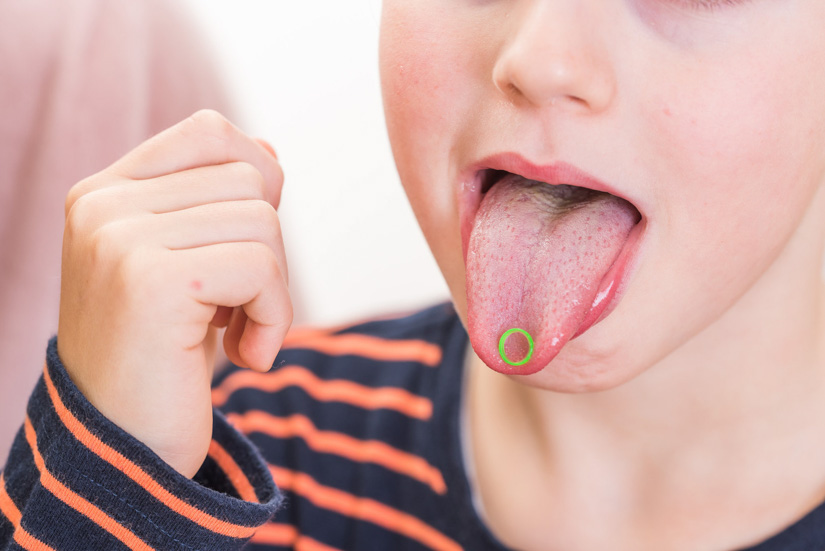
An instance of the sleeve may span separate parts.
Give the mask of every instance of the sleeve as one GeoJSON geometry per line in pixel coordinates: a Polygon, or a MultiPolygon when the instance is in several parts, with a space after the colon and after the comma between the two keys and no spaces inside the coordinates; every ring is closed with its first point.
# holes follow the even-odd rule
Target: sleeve
{"type": "Polygon", "coordinates": [[[56,338],[48,346],[46,366],[29,400],[23,426],[17,433],[6,466],[0,474],[0,549],[6,551],[23,549],[36,550],[114,549],[213,550],[241,549],[257,529],[275,514],[283,500],[261,455],[250,441],[234,429],[218,410],[214,410],[213,438],[208,458],[192,480],[175,471],[146,446],[103,416],[80,392],[69,377],[57,354],[56,338]]]}

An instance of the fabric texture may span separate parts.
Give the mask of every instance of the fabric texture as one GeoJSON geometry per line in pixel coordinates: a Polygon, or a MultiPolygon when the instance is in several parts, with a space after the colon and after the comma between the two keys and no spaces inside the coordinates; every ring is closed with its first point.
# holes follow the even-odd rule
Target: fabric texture
{"type": "MultiPolygon", "coordinates": [[[[415,313],[325,329],[298,328],[290,332],[271,372],[261,373],[233,367],[219,375],[213,386],[215,429],[208,459],[192,481],[179,475],[145,447],[99,414],[74,386],[57,357],[55,341],[50,343],[47,366],[30,399],[28,412],[0,481],[0,549],[220,549],[333,551],[338,550],[426,550],[505,551],[474,510],[462,452],[460,421],[464,357],[469,338],[451,304],[445,302],[415,313]]],[[[787,529],[748,551],[822,551],[825,547],[825,503],[787,529]]]]}

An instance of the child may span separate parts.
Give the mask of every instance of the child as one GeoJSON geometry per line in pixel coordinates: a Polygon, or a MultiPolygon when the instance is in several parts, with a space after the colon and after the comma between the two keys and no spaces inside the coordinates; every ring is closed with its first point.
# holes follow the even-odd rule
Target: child
{"type": "Polygon", "coordinates": [[[409,316],[366,322],[343,328],[286,332],[291,322],[287,268],[276,216],[283,177],[273,153],[212,112],[201,112],[150,140],[107,169],[79,183],[68,197],[59,331],[0,483],[5,549],[239,549],[251,538],[248,549],[687,550],[825,550],[825,377],[820,270],[825,232],[825,7],[821,0],[515,0],[507,2],[385,0],[379,59],[388,129],[399,173],[419,222],[450,287],[453,301],[409,316]],[[217,327],[227,326],[223,344],[235,366],[210,386],[217,327]]]}

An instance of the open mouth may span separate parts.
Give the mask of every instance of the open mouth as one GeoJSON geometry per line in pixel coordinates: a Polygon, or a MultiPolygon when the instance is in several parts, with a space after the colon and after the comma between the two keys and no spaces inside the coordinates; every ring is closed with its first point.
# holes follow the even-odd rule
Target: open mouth
{"type": "MultiPolygon", "coordinates": [[[[472,223],[483,198],[495,184],[510,179],[523,179],[526,185],[541,189],[542,193],[536,197],[546,199],[545,206],[549,209],[563,210],[576,208],[601,197],[612,195],[625,200],[636,212],[637,223],[642,219],[642,215],[634,204],[603,184],[588,177],[573,177],[568,174],[568,180],[577,183],[554,183],[530,178],[524,175],[494,168],[482,168],[476,172],[464,186],[463,194],[460,200],[460,219],[464,259],[466,264],[467,246],[472,223]]],[[[567,171],[558,170],[562,174],[567,171]]]]}
{"type": "Polygon", "coordinates": [[[640,241],[643,216],[636,207],[610,187],[572,166],[561,163],[547,167],[537,167],[511,154],[494,160],[498,163],[477,169],[469,186],[465,185],[460,208],[463,253],[465,261],[469,332],[474,349],[488,366],[503,373],[525,375],[541,370],[560,352],[563,346],[609,314],[619,301],[640,241]],[[536,355],[517,367],[505,360],[498,338],[512,328],[528,331],[535,338],[536,355]]]}

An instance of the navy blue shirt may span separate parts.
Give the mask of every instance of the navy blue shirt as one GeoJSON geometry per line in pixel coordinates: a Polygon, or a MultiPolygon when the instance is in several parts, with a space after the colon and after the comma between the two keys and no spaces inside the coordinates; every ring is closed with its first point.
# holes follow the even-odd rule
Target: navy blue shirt
{"type": "MultiPolygon", "coordinates": [[[[469,338],[451,304],[446,302],[406,316],[369,321],[339,328],[292,330],[269,373],[259,373],[231,366],[213,382],[214,430],[208,458],[193,479],[184,478],[138,441],[102,416],[80,393],[61,364],[54,339],[48,347],[46,367],[30,399],[25,422],[16,438],[0,481],[0,549],[76,550],[99,549],[218,550],[226,549],[327,551],[342,550],[441,550],[504,551],[505,547],[488,531],[474,509],[462,455],[459,420],[463,361],[469,338]]],[[[824,503],[788,528],[748,551],[825,551],[825,507],[824,503]]]]}

